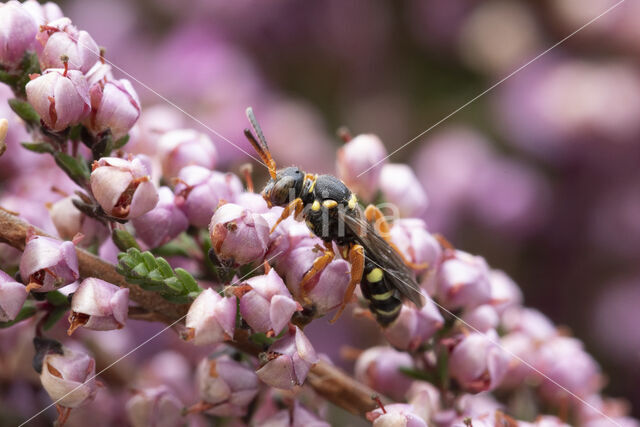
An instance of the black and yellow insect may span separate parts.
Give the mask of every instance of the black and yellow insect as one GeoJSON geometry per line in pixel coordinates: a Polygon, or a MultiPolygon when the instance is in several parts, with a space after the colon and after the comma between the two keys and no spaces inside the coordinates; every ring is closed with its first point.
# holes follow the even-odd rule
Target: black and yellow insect
{"type": "Polygon", "coordinates": [[[304,297],[307,284],[335,258],[332,241],[336,243],[342,254],[351,264],[351,279],[341,306],[332,321],[336,320],[352,297],[356,285],[360,283],[363,296],[369,301],[369,308],[381,325],[386,327],[398,317],[402,304],[402,297],[406,297],[419,307],[424,305],[419,288],[409,266],[414,266],[406,261],[397,248],[387,238],[388,225],[379,209],[370,205],[363,211],[358,203],[357,198],[342,181],[331,175],[316,175],[305,173],[295,166],[277,170],[264,136],[253,114],[252,109],[248,107],[247,116],[258,138],[249,129],[245,129],[246,136],[268,168],[271,178],[261,193],[269,206],[284,206],[284,211],[272,230],[283,220],[293,214],[296,219],[304,220],[311,231],[325,242],[324,254],[316,259],[311,269],[305,274],[300,285],[304,297]]]}

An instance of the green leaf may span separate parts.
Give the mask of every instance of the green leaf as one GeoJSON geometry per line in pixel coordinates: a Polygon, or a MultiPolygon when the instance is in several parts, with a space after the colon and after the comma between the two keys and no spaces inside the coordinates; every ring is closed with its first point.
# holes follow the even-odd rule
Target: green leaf
{"type": "Polygon", "coordinates": [[[70,304],[68,298],[64,295],[58,291],[51,291],[47,293],[46,294],[46,298],[48,302],[55,306],[69,306],[70,304]]]}
{"type": "Polygon", "coordinates": [[[59,167],[64,170],[67,175],[75,182],[82,187],[85,187],[90,177],[90,173],[87,164],[81,157],[75,158],[65,153],[57,152],[54,155],[55,160],[59,167]]]}
{"type": "Polygon", "coordinates": [[[69,138],[73,141],[79,141],[81,136],[83,125],[79,124],[71,127],[69,133],[69,138]]]}
{"type": "Polygon", "coordinates": [[[6,328],[12,326],[17,323],[21,321],[29,318],[36,314],[37,310],[35,306],[35,302],[32,300],[27,300],[22,308],[16,317],[13,321],[4,322],[0,322],[0,329],[6,328]]]}
{"type": "Polygon", "coordinates": [[[180,256],[189,257],[190,255],[188,251],[184,248],[182,244],[177,242],[173,241],[152,250],[152,253],[157,256],[167,257],[168,256],[180,256]]]}
{"type": "Polygon", "coordinates": [[[183,285],[180,282],[177,277],[172,277],[165,279],[163,282],[171,289],[178,293],[182,293],[185,289],[183,285]]]}
{"type": "Polygon", "coordinates": [[[190,273],[185,270],[181,268],[176,268],[175,273],[178,278],[188,292],[198,292],[200,289],[196,280],[190,273]]]}
{"type": "Polygon", "coordinates": [[[123,229],[114,229],[112,232],[112,239],[115,245],[122,251],[126,251],[130,248],[134,248],[140,250],[140,247],[132,234],[127,231],[123,229]]]}
{"type": "Polygon", "coordinates": [[[54,149],[53,148],[49,143],[43,142],[37,143],[39,142],[28,143],[24,142],[20,144],[25,148],[31,151],[38,153],[49,153],[53,154],[54,153],[54,149]]]}
{"type": "Polygon", "coordinates": [[[37,113],[29,103],[23,100],[17,98],[13,98],[8,101],[9,105],[14,112],[21,118],[26,122],[33,125],[36,125],[40,123],[40,117],[37,113]]]}
{"type": "Polygon", "coordinates": [[[158,263],[157,265],[156,258],[150,252],[146,251],[142,253],[142,258],[144,263],[147,267],[149,271],[153,270],[157,268],[158,268],[158,263]]]}
{"type": "Polygon", "coordinates": [[[417,380],[425,381],[433,383],[434,381],[434,375],[431,373],[407,367],[400,367],[399,370],[402,374],[410,378],[417,380]]]}
{"type": "Polygon", "coordinates": [[[116,150],[120,149],[125,146],[128,142],[130,138],[129,134],[126,134],[126,135],[122,137],[115,141],[115,142],[113,145],[113,149],[116,150]]]}
{"type": "Polygon", "coordinates": [[[267,337],[265,333],[255,333],[251,335],[250,334],[249,338],[251,341],[259,345],[264,346],[271,346],[276,340],[276,338],[272,337],[267,337]]]}
{"type": "Polygon", "coordinates": [[[43,324],[43,328],[45,331],[48,330],[56,324],[64,315],[68,311],[69,307],[57,306],[54,310],[50,312],[43,324]]]}
{"type": "Polygon", "coordinates": [[[158,257],[156,260],[158,267],[158,269],[164,278],[171,277],[174,275],[173,270],[170,265],[164,258],[158,257]]]}
{"type": "Polygon", "coordinates": [[[12,87],[16,84],[18,80],[18,76],[14,74],[12,74],[4,70],[0,70],[0,82],[4,83],[12,87]]]}

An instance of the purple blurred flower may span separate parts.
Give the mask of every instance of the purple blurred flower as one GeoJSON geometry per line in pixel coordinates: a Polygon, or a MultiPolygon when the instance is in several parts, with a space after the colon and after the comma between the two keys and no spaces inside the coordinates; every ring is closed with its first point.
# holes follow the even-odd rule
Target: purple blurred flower
{"type": "Polygon", "coordinates": [[[457,250],[443,261],[439,270],[437,280],[437,294],[442,304],[449,309],[468,308],[472,308],[490,301],[491,297],[491,288],[489,280],[489,268],[483,257],[476,256],[457,250]]]}
{"type": "Polygon", "coordinates": [[[129,219],[138,217],[150,211],[157,205],[159,197],[155,186],[150,180],[150,172],[139,156],[129,160],[112,157],[105,157],[94,163],[90,179],[91,190],[96,199],[106,213],[116,218],[129,219]]]}
{"type": "Polygon", "coordinates": [[[71,240],[79,233],[85,237],[78,243],[83,246],[89,246],[96,242],[102,242],[109,234],[107,228],[102,224],[96,220],[85,215],[73,205],[72,201],[74,197],[70,196],[55,202],[49,209],[49,213],[52,221],[60,237],[66,240],[71,240]]]}
{"type": "Polygon", "coordinates": [[[536,342],[540,342],[545,341],[553,337],[558,333],[552,321],[543,314],[537,310],[529,308],[517,306],[513,306],[505,311],[502,315],[501,322],[504,329],[509,332],[517,331],[524,333],[536,342]]]}
{"type": "Polygon", "coordinates": [[[373,427],[426,427],[428,426],[427,422],[415,413],[415,409],[412,405],[395,403],[395,404],[385,405],[384,409],[380,408],[371,411],[366,414],[367,419],[372,422],[373,427]]]}
{"type": "Polygon", "coordinates": [[[133,427],[178,427],[184,423],[184,419],[181,413],[183,405],[179,398],[166,386],[161,386],[136,390],[134,395],[127,401],[126,408],[129,421],[133,427]]]}
{"type": "Polygon", "coordinates": [[[37,28],[36,22],[27,10],[18,1],[10,1],[0,5],[0,28],[2,28],[0,35],[0,63],[6,66],[14,66],[22,59],[25,53],[32,45],[36,36],[37,28]]]}
{"type": "Polygon", "coordinates": [[[21,283],[16,282],[13,278],[4,272],[0,270],[0,322],[7,322],[15,319],[25,302],[28,294],[25,290],[25,286],[21,283]]]}
{"type": "Polygon", "coordinates": [[[478,333],[471,333],[463,337],[460,342],[456,344],[451,352],[449,360],[449,370],[453,378],[457,380],[462,388],[472,393],[493,390],[500,384],[508,368],[510,357],[498,345],[499,339],[497,334],[493,329],[484,334],[478,333]]]}
{"type": "Polygon", "coordinates": [[[68,59],[68,68],[74,70],[78,70],[85,74],[98,61],[100,54],[100,50],[97,44],[89,34],[85,31],[80,31],[74,26],[69,18],[63,17],[40,27],[38,34],[36,36],[37,41],[36,48],[38,55],[41,69],[44,70],[51,68],[60,68],[64,67],[61,57],[66,56],[68,59]]]}
{"type": "Polygon", "coordinates": [[[79,278],[78,261],[74,244],[69,241],[61,241],[52,238],[40,236],[28,236],[24,251],[20,261],[20,273],[24,281],[29,283],[26,289],[36,292],[47,292],[75,281],[79,278]]]}
{"type": "Polygon", "coordinates": [[[414,217],[421,216],[425,211],[428,205],[428,198],[422,185],[418,180],[414,172],[409,166],[402,164],[386,164],[382,169],[380,177],[380,187],[386,202],[394,206],[398,213],[404,217],[414,217]]]}
{"type": "Polygon", "coordinates": [[[522,292],[516,283],[504,272],[500,270],[494,269],[490,271],[489,277],[491,289],[491,303],[499,314],[501,314],[510,307],[522,304],[523,297],[522,292]]]}
{"type": "Polygon", "coordinates": [[[403,400],[411,384],[412,380],[400,372],[400,368],[413,368],[413,361],[411,357],[408,353],[397,351],[390,347],[385,347],[379,346],[369,348],[362,353],[357,359],[354,370],[356,379],[377,391],[394,399],[399,400],[403,400]]]}
{"type": "Polygon", "coordinates": [[[441,398],[440,391],[435,386],[428,382],[422,381],[415,381],[407,393],[407,401],[413,406],[415,414],[428,421],[441,409],[441,398]]]}
{"type": "Polygon", "coordinates": [[[204,167],[211,170],[215,168],[218,158],[216,147],[208,136],[204,134],[191,129],[181,129],[169,131],[162,135],[158,141],[158,149],[162,164],[163,177],[168,178],[172,178],[177,176],[182,168],[191,165],[196,165],[204,167]]]}
{"type": "Polygon", "coordinates": [[[183,168],[178,175],[177,184],[174,189],[176,196],[176,203],[186,214],[191,224],[198,227],[204,227],[208,226],[220,202],[233,202],[236,195],[243,191],[243,184],[235,174],[212,171],[200,166],[194,165],[183,168]]]}
{"type": "Polygon", "coordinates": [[[237,306],[235,298],[226,298],[221,296],[211,288],[201,292],[191,305],[187,314],[185,325],[189,330],[189,337],[192,338],[196,345],[212,344],[221,342],[227,339],[232,339],[234,334],[236,317],[236,312],[237,306]]]}
{"type": "Polygon", "coordinates": [[[196,376],[200,396],[205,404],[206,412],[213,415],[222,416],[246,416],[247,408],[259,391],[259,380],[253,370],[243,364],[232,359],[227,354],[214,359],[203,359],[198,366],[196,376]]]}
{"type": "Polygon", "coordinates": [[[136,233],[136,237],[140,239],[151,248],[156,248],[168,242],[187,229],[189,224],[186,215],[176,206],[174,193],[167,187],[160,187],[158,190],[159,201],[155,208],[141,216],[135,218],[131,221],[136,233]]]}
{"type": "Polygon", "coordinates": [[[60,131],[83,120],[90,112],[91,107],[86,79],[80,71],[59,69],[48,69],[41,75],[30,81],[25,87],[27,99],[47,126],[54,131],[60,131]]]}
{"type": "Polygon", "coordinates": [[[209,230],[213,249],[220,260],[237,265],[242,265],[262,261],[267,250],[269,242],[269,226],[264,218],[260,214],[255,214],[236,204],[228,203],[219,207],[211,219],[209,230]]]}
{"type": "Polygon", "coordinates": [[[47,24],[52,21],[65,17],[58,5],[53,2],[48,2],[41,4],[36,0],[28,0],[22,3],[22,8],[26,10],[33,18],[38,26],[47,24]]]}
{"type": "Polygon", "coordinates": [[[71,305],[70,326],[68,332],[69,336],[80,326],[94,330],[105,330],[120,329],[124,327],[128,316],[129,289],[120,287],[96,278],[88,278],[82,281],[72,298],[71,305]]]}
{"type": "Polygon", "coordinates": [[[484,333],[490,330],[497,328],[499,321],[499,316],[495,308],[488,304],[484,304],[466,311],[462,316],[462,320],[464,321],[464,325],[473,328],[473,329],[484,333]]]}
{"type": "Polygon", "coordinates": [[[270,332],[276,335],[286,326],[294,313],[301,308],[297,302],[293,300],[290,293],[282,280],[275,270],[271,269],[267,274],[253,277],[248,280],[240,286],[242,293],[239,306],[242,317],[255,332],[265,333],[270,332]]]}
{"type": "Polygon", "coordinates": [[[400,251],[404,254],[406,259],[415,265],[426,264],[426,268],[430,269],[431,275],[435,272],[441,261],[442,255],[442,249],[440,243],[432,234],[427,231],[424,220],[413,218],[397,219],[393,222],[393,226],[390,231],[390,236],[393,242],[400,251]]]}
{"type": "Polygon", "coordinates": [[[378,136],[371,134],[363,134],[357,136],[346,143],[338,150],[336,166],[337,176],[353,191],[364,200],[372,201],[378,190],[379,182],[382,168],[386,162],[384,161],[387,155],[387,151],[378,136]]]}
{"type": "Polygon", "coordinates": [[[115,141],[127,134],[139,118],[141,110],[139,98],[135,90],[129,81],[125,79],[117,80],[110,79],[106,81],[100,81],[92,85],[89,90],[91,106],[91,112],[89,116],[85,121],[85,124],[94,135],[99,135],[109,129],[115,141]]]}
{"type": "Polygon", "coordinates": [[[297,385],[303,385],[310,367],[319,360],[314,349],[309,341],[299,328],[296,327],[282,338],[270,346],[266,354],[267,361],[256,373],[261,380],[268,385],[277,388],[286,389],[290,389],[297,385]]]}
{"type": "Polygon", "coordinates": [[[444,320],[438,309],[431,298],[423,291],[425,305],[420,309],[404,305],[398,317],[393,323],[383,330],[383,334],[394,347],[403,350],[414,351],[429,340],[444,324],[444,320]]]}
{"type": "Polygon", "coordinates": [[[95,363],[94,359],[82,352],[63,347],[63,354],[51,353],[46,355],[43,360],[42,372],[40,376],[41,383],[51,398],[59,405],[66,408],[75,408],[80,406],[95,397],[97,384],[94,378],[95,372],[95,363]]]}

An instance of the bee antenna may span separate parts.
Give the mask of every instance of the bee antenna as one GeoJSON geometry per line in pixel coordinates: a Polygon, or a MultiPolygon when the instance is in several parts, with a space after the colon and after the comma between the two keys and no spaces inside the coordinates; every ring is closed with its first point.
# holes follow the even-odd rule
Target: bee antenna
{"type": "Polygon", "coordinates": [[[266,150],[264,151],[268,151],[268,145],[265,138],[261,128],[256,119],[251,106],[246,109],[246,115],[250,123],[260,142],[266,150]]]}
{"type": "Polygon", "coordinates": [[[247,129],[244,130],[245,135],[256,150],[266,165],[269,170],[270,175],[274,180],[276,177],[276,166],[275,162],[271,156],[267,143],[261,128],[254,115],[252,107],[248,107],[246,110],[246,115],[253,129],[257,135],[258,140],[257,141],[251,130],[247,129]]]}

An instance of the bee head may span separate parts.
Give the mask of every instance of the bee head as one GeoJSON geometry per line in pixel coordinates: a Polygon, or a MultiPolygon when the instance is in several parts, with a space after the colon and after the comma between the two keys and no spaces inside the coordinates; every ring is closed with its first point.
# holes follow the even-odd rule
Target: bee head
{"type": "Polygon", "coordinates": [[[289,167],[277,171],[275,179],[271,179],[267,184],[262,192],[263,197],[269,206],[285,206],[299,196],[302,192],[305,174],[298,167],[289,167]]]}

